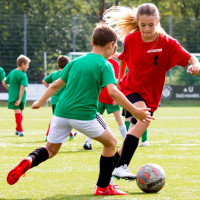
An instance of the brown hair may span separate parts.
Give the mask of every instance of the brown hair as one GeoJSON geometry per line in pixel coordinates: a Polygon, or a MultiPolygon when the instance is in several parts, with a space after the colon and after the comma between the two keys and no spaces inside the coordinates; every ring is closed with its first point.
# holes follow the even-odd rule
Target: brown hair
{"type": "Polygon", "coordinates": [[[26,65],[27,61],[29,64],[31,61],[29,58],[24,55],[20,55],[17,59],[17,66],[21,67],[20,66],[23,64],[21,63],[25,63],[26,65]]]}
{"type": "MultiPolygon", "coordinates": [[[[138,8],[133,7],[132,9],[127,7],[114,6],[109,9],[105,11],[103,19],[104,19],[106,23],[112,26],[114,26],[114,28],[117,32],[119,34],[119,38],[123,41],[126,36],[131,33],[139,30],[139,26],[137,24],[136,19],[139,20],[139,16],[142,15],[155,16],[156,19],[160,19],[159,12],[155,4],[151,3],[144,3],[137,7],[138,8]]],[[[156,31],[161,35],[166,35],[166,33],[159,23],[157,24],[156,31]]]]}
{"type": "Polygon", "coordinates": [[[57,60],[58,67],[61,69],[63,69],[69,62],[69,58],[68,57],[64,55],[60,55],[57,60]]]}
{"type": "Polygon", "coordinates": [[[115,43],[117,40],[117,35],[115,31],[112,27],[107,25],[103,23],[99,23],[94,30],[92,35],[92,39],[93,45],[100,46],[104,46],[110,42],[114,41],[115,43]]]}

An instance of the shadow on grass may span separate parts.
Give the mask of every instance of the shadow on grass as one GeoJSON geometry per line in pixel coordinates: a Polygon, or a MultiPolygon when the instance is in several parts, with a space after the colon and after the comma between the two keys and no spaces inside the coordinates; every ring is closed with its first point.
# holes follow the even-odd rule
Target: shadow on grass
{"type": "MultiPolygon", "coordinates": [[[[110,195],[96,196],[92,194],[88,195],[89,194],[80,194],[78,195],[58,195],[50,197],[44,198],[41,200],[49,200],[58,199],[75,200],[90,200],[105,199],[106,196],[106,198],[107,200],[109,196],[110,195]]],[[[129,193],[131,192],[127,193],[127,195],[116,195],[118,196],[112,195],[110,196],[112,200],[113,199],[122,199],[126,198],[128,199],[132,199],[131,195],[152,195],[152,193],[150,194],[141,192],[129,193]]],[[[134,200],[136,197],[137,196],[134,196],[134,200]]]]}

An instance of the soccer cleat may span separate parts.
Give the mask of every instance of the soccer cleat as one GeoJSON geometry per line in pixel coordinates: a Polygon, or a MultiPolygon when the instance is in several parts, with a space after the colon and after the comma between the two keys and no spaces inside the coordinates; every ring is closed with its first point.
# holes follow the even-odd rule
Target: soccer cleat
{"type": "Polygon", "coordinates": [[[77,134],[77,132],[72,133],[72,131],[69,136],[69,141],[73,140],[73,139],[77,134]]]}
{"type": "Polygon", "coordinates": [[[101,188],[96,185],[95,187],[94,194],[95,195],[126,195],[126,193],[122,191],[117,190],[117,189],[110,184],[106,187],[105,188],[101,188]]]}
{"type": "Polygon", "coordinates": [[[134,180],[138,177],[129,172],[129,169],[125,163],[124,167],[123,165],[117,168],[115,168],[112,174],[112,176],[118,179],[134,180]]]}
{"type": "Polygon", "coordinates": [[[19,135],[19,131],[16,130],[15,133],[15,135],[19,136],[17,135],[19,135]]]}
{"type": "Polygon", "coordinates": [[[117,189],[119,189],[119,185],[116,185],[114,182],[113,178],[111,177],[110,181],[110,185],[111,185],[117,189]]]}
{"type": "Polygon", "coordinates": [[[20,131],[18,135],[19,137],[23,137],[24,135],[23,131],[20,131]]]}
{"type": "Polygon", "coordinates": [[[23,174],[28,170],[29,170],[32,164],[32,161],[28,158],[23,158],[21,162],[20,162],[8,173],[7,180],[8,184],[12,185],[16,183],[23,174]]]}
{"type": "Polygon", "coordinates": [[[147,147],[148,145],[149,147],[149,141],[144,141],[146,142],[140,142],[138,146],[142,147],[141,146],[147,147]]]}
{"type": "Polygon", "coordinates": [[[92,145],[93,144],[88,144],[88,142],[85,142],[85,144],[83,146],[84,149],[87,150],[93,150],[92,145]]]}

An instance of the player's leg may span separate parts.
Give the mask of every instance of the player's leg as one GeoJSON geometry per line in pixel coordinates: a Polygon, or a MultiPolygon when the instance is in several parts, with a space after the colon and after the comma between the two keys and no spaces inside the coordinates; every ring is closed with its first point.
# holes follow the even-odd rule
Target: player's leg
{"type": "Polygon", "coordinates": [[[93,150],[92,145],[92,139],[89,137],[87,137],[85,142],[83,146],[84,149],[87,150],[93,150]]]}
{"type": "MultiPolygon", "coordinates": [[[[136,150],[138,145],[139,139],[145,130],[146,130],[150,123],[149,121],[142,122],[138,120],[135,126],[131,125],[129,129],[128,133],[123,143],[123,144],[115,155],[116,160],[118,159],[116,166],[116,167],[113,172],[113,175],[117,177],[126,178],[131,178],[133,179],[137,177],[133,175],[132,176],[127,167],[129,164],[136,150]]],[[[146,107],[146,106],[143,100],[140,96],[133,94],[133,96],[131,97],[133,101],[137,101],[135,102],[133,102],[135,106],[140,107],[146,107]]]]}
{"type": "Polygon", "coordinates": [[[95,188],[94,194],[97,195],[114,195],[118,194],[118,195],[123,194],[125,193],[116,190],[116,188],[110,185],[110,181],[112,173],[113,167],[113,162],[114,154],[117,142],[116,138],[107,126],[103,119],[100,116],[100,114],[97,114],[95,119],[86,121],[87,120],[71,120],[72,127],[80,132],[81,132],[87,136],[100,142],[103,146],[103,150],[100,159],[100,171],[99,176],[96,187],[95,188]]]}
{"type": "Polygon", "coordinates": [[[67,137],[71,131],[72,129],[68,124],[68,123],[67,119],[54,116],[53,116],[48,137],[48,141],[45,147],[42,147],[38,148],[31,153],[26,157],[21,160],[9,173],[7,177],[7,181],[10,185],[15,184],[24,173],[31,168],[38,166],[39,164],[56,155],[58,152],[62,144],[66,141],[67,137]]]}
{"type": "Polygon", "coordinates": [[[96,140],[102,143],[103,145],[103,149],[102,154],[100,160],[100,171],[98,180],[94,192],[95,195],[102,195],[102,193],[105,195],[124,195],[127,193],[120,191],[118,191],[115,186],[114,186],[110,184],[112,172],[113,170],[113,162],[116,144],[117,144],[117,140],[116,139],[108,127],[107,127],[105,131],[101,136],[94,138],[96,140]]]}
{"type": "Polygon", "coordinates": [[[18,109],[14,109],[15,116],[16,126],[16,135],[21,136],[23,136],[22,119],[23,119],[22,112],[22,110],[18,109]]]}
{"type": "Polygon", "coordinates": [[[142,134],[141,141],[139,144],[139,146],[145,146],[145,147],[149,146],[148,136],[147,131],[146,129],[145,132],[142,134]]]}
{"type": "Polygon", "coordinates": [[[126,127],[124,123],[123,124],[123,119],[121,115],[120,111],[116,111],[114,112],[113,112],[116,122],[117,120],[119,130],[121,134],[123,139],[126,137],[127,133],[126,127]]]}

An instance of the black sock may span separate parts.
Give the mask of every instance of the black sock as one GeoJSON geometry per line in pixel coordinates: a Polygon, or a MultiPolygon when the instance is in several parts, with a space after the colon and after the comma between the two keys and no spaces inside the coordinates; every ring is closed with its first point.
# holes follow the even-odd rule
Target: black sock
{"type": "Polygon", "coordinates": [[[105,157],[101,155],[100,162],[100,170],[99,177],[97,182],[97,186],[101,188],[104,188],[108,186],[109,185],[112,174],[113,164],[114,156],[110,157],[105,157]]]}
{"type": "Polygon", "coordinates": [[[49,154],[46,148],[45,147],[41,147],[35,150],[31,153],[30,152],[29,157],[33,158],[32,159],[32,163],[31,168],[32,168],[38,165],[43,162],[49,158],[49,154]]]}
{"type": "Polygon", "coordinates": [[[113,169],[114,170],[119,160],[120,156],[118,152],[119,151],[117,151],[114,156],[114,160],[113,169]]]}
{"type": "Polygon", "coordinates": [[[134,154],[136,149],[137,149],[139,140],[138,138],[132,135],[128,134],[127,134],[126,138],[125,138],[123,146],[121,155],[117,164],[116,167],[120,167],[122,165],[126,164],[128,166],[134,154]]]}

